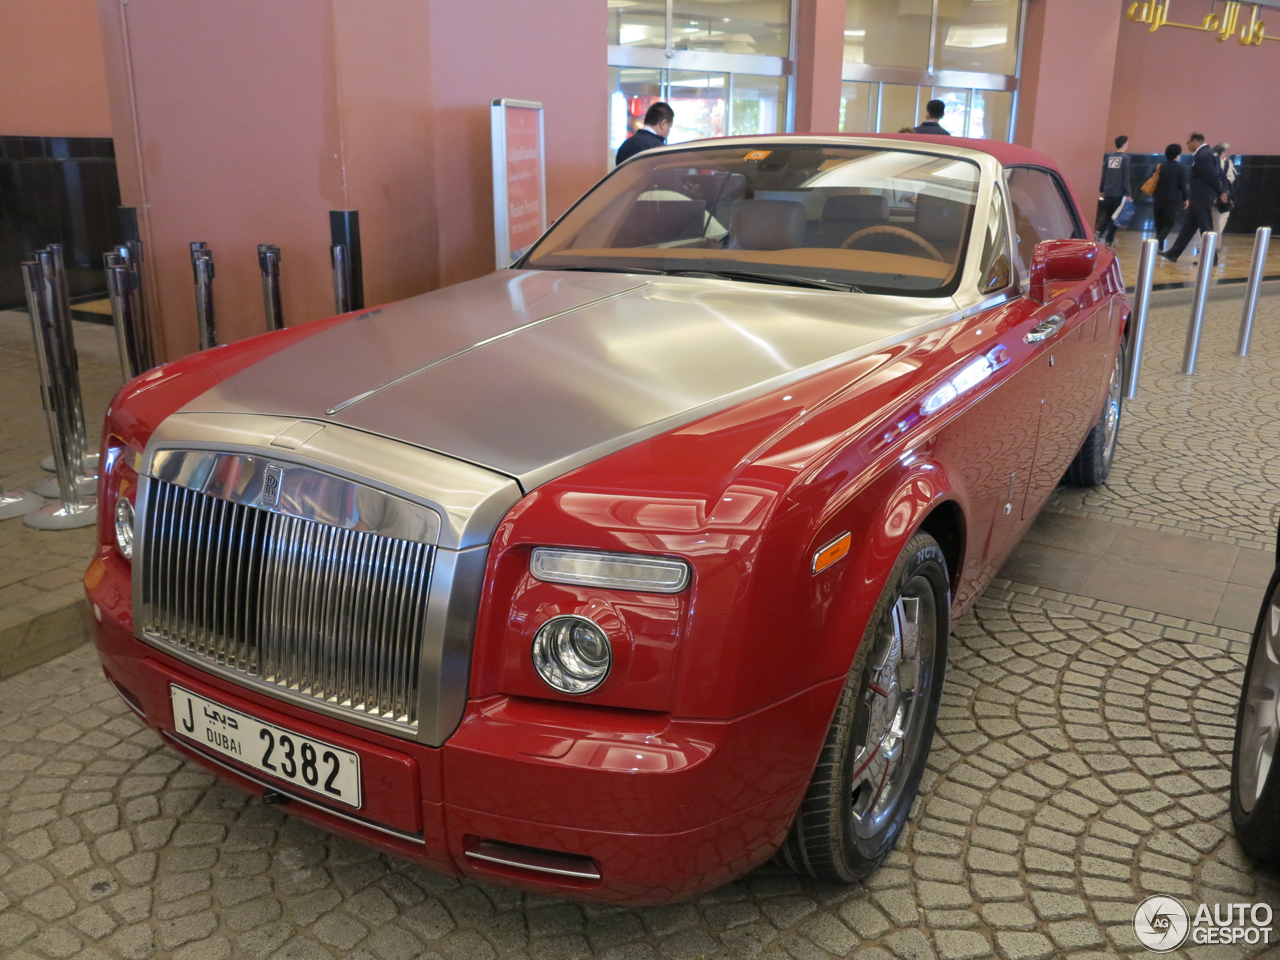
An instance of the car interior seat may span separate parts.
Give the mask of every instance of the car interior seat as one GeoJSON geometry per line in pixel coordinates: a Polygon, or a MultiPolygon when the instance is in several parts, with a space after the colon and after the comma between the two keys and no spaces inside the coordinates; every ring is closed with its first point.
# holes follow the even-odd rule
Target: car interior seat
{"type": "Polygon", "coordinates": [[[963,241],[970,207],[965,203],[931,195],[919,194],[916,201],[914,232],[934,246],[945,262],[955,263],[960,245],[963,241]]]}
{"type": "Polygon", "coordinates": [[[702,235],[707,204],[701,200],[685,199],[673,200],[640,200],[635,203],[618,230],[612,242],[613,247],[641,247],[687,239],[693,239],[702,235]]]}
{"type": "Polygon", "coordinates": [[[862,194],[858,195],[838,195],[827,198],[823,207],[821,219],[808,224],[806,246],[831,248],[838,247],[850,236],[866,227],[889,224],[890,210],[887,198],[881,194],[862,194]]]}
{"type": "Polygon", "coordinates": [[[732,248],[756,250],[776,250],[797,248],[805,245],[806,218],[803,204],[791,201],[753,199],[743,202],[733,214],[727,247],[732,248]]]}

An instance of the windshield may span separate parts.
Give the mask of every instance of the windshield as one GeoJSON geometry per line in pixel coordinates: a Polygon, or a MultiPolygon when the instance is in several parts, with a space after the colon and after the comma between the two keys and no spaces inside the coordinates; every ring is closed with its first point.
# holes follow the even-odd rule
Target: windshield
{"type": "Polygon", "coordinates": [[[977,163],[957,157],[900,149],[814,145],[759,146],[726,143],[667,153],[643,154],[617,168],[549,231],[518,266],[534,269],[579,269],[723,275],[727,277],[900,295],[947,296],[957,287],[975,205],[980,174],[977,163]]]}

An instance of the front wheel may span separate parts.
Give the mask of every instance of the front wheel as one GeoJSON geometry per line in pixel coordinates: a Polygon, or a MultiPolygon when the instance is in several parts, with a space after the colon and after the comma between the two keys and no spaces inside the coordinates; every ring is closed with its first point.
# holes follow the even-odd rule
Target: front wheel
{"type": "Polygon", "coordinates": [[[1238,842],[1249,857],[1260,862],[1280,862],[1280,764],[1275,763],[1280,730],[1280,568],[1270,581],[1255,630],[1240,697],[1230,783],[1230,808],[1238,842]]]}
{"type": "Polygon", "coordinates": [[[1102,414],[1097,423],[1092,427],[1081,448],[1067,470],[1063,480],[1067,483],[1078,486],[1101,486],[1107,479],[1115,457],[1118,429],[1121,417],[1124,374],[1124,350],[1122,344],[1116,357],[1102,414]]]}
{"type": "Polygon", "coordinates": [[[889,853],[906,823],[920,783],[934,731],[945,669],[949,616],[949,587],[945,557],[935,540],[926,533],[916,533],[899,556],[857,650],[810,784],[780,855],[790,868],[826,882],[849,883],[869,876],[889,853]]]}

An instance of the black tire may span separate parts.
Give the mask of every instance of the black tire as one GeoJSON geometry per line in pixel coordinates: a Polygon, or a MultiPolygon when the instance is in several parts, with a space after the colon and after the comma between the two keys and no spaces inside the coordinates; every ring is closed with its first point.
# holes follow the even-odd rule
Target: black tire
{"type": "Polygon", "coordinates": [[[1276,755],[1280,738],[1280,579],[1279,566],[1269,584],[1254,633],[1238,708],[1230,785],[1230,809],[1238,843],[1246,855],[1257,862],[1267,864],[1280,863],[1280,764],[1276,755]]]}
{"type": "Polygon", "coordinates": [[[778,859],[793,869],[822,881],[845,884],[865,878],[875,870],[895,844],[911,811],[932,741],[945,670],[950,615],[949,584],[945,556],[933,537],[921,532],[914,535],[899,556],[861,640],[810,783],[778,859]],[[911,655],[911,624],[915,625],[915,657],[911,655]]]}
{"type": "Polygon", "coordinates": [[[1063,478],[1065,483],[1077,486],[1101,486],[1109,476],[1116,450],[1118,430],[1122,412],[1124,372],[1124,349],[1123,343],[1117,353],[1102,413],[1097,423],[1092,427],[1081,448],[1067,470],[1063,478]]]}

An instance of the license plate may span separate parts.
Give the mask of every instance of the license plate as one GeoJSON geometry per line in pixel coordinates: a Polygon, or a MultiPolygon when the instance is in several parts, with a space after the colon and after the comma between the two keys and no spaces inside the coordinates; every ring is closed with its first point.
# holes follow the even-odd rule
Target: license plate
{"type": "Polygon", "coordinates": [[[229,757],[300,789],[357,809],[362,805],[358,754],[251,717],[171,684],[171,696],[176,732],[204,748],[229,757]]]}

